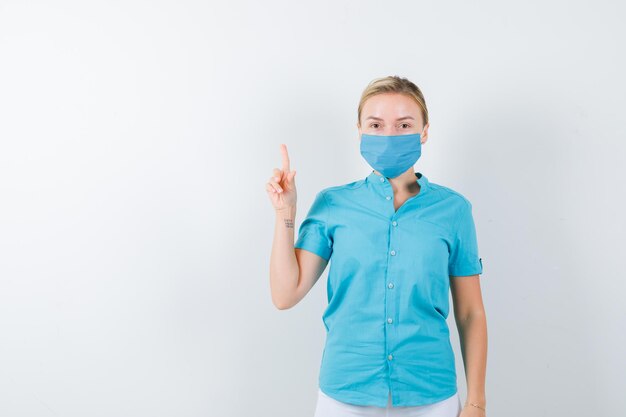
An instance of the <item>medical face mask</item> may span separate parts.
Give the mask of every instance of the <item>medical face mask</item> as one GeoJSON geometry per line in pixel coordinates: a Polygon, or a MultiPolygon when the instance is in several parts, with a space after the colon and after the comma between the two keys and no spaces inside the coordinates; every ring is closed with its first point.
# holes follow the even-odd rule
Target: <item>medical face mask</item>
{"type": "Polygon", "coordinates": [[[417,132],[416,134],[396,135],[382,136],[384,135],[377,135],[361,134],[360,153],[369,164],[373,168],[386,177],[393,178],[398,176],[414,165],[421,155],[421,135],[417,132]]]}

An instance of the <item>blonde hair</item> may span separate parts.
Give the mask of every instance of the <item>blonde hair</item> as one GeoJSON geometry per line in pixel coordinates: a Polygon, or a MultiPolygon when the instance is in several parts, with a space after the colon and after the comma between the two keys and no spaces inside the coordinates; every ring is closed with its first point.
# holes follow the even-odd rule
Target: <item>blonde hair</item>
{"type": "Polygon", "coordinates": [[[359,103],[357,116],[358,120],[358,125],[360,128],[361,120],[361,115],[364,104],[368,99],[375,95],[383,93],[397,93],[404,94],[416,101],[421,108],[424,126],[428,123],[428,112],[423,94],[419,87],[406,78],[395,76],[388,76],[386,77],[376,78],[369,83],[363,92],[359,103]]]}

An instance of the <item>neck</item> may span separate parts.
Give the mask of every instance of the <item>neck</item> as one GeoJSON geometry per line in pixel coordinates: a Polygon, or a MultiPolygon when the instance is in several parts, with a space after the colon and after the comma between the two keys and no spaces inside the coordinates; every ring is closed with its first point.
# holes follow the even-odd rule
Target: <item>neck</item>
{"type": "MultiPolygon", "coordinates": [[[[398,176],[393,178],[388,178],[390,184],[391,184],[394,191],[399,192],[412,194],[416,194],[420,189],[419,183],[417,181],[417,177],[414,171],[413,166],[411,168],[398,176]]],[[[378,175],[382,175],[379,171],[373,170],[378,175]]]]}

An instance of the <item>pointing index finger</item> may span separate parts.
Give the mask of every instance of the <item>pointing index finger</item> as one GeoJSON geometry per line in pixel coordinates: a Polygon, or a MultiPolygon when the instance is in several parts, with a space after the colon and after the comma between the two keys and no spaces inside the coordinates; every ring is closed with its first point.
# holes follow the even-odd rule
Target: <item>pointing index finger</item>
{"type": "Polygon", "coordinates": [[[282,168],[285,173],[291,172],[290,171],[289,157],[288,155],[287,148],[285,144],[281,144],[282,164],[282,168]]]}

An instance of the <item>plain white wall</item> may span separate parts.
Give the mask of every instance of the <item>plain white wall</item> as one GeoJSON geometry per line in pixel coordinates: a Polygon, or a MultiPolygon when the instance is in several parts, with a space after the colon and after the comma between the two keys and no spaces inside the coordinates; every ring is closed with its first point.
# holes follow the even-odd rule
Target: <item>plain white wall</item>
{"type": "MultiPolygon", "coordinates": [[[[430,138],[415,168],[434,182],[456,189],[472,200],[484,273],[481,280],[489,327],[487,395],[489,416],[617,416],[626,410],[624,235],[626,149],[623,5],[618,1],[432,2],[315,1],[170,2],[126,1],[0,1],[0,416],[313,416],[318,374],[325,333],[321,319],[326,303],[326,273],[298,306],[281,312],[271,304],[268,273],[274,218],[264,184],[280,161],[279,143],[286,143],[298,178],[298,227],[318,190],[363,178],[371,171],[359,153],[355,122],[359,96],[370,79],[387,75],[407,76],[424,90],[431,117],[430,138]]],[[[457,358],[459,388],[464,402],[466,385],[453,315],[448,317],[457,358]]]]}

